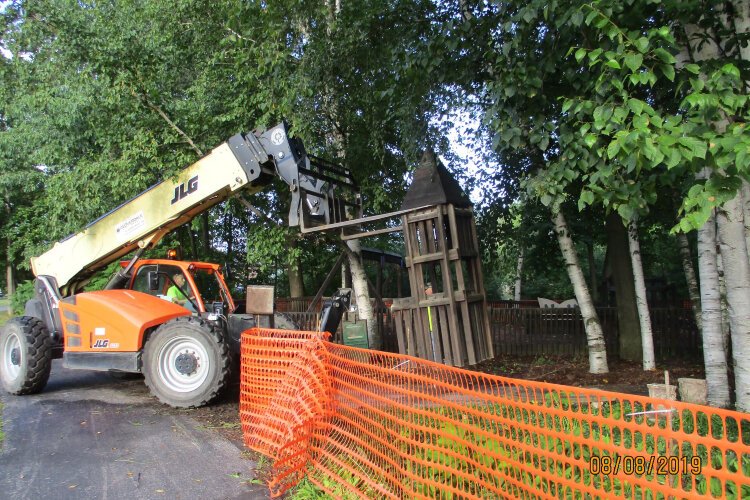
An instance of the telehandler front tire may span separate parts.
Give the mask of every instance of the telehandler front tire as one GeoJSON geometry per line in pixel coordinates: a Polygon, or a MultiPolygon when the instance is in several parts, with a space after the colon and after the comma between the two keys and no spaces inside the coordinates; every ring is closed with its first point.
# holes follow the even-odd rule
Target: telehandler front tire
{"type": "Polygon", "coordinates": [[[230,368],[230,356],[227,344],[220,331],[198,317],[190,316],[175,319],[160,326],[149,338],[144,347],[143,358],[143,372],[147,386],[161,402],[177,408],[190,408],[203,406],[213,401],[227,384],[230,368]]]}
{"type": "Polygon", "coordinates": [[[11,318],[0,331],[0,380],[4,389],[11,394],[20,395],[34,394],[43,390],[49,378],[52,358],[52,341],[48,330],[42,321],[37,318],[28,316],[11,318]]]}

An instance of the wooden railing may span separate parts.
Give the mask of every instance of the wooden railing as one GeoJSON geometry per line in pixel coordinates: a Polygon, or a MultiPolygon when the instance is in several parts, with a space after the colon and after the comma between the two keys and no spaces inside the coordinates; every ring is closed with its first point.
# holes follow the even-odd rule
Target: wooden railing
{"type": "MultiPolygon", "coordinates": [[[[514,355],[523,356],[548,354],[571,355],[585,355],[587,351],[586,335],[579,309],[565,309],[533,308],[525,304],[515,308],[511,302],[493,302],[488,308],[493,346],[496,355],[514,355]]],[[[651,309],[651,318],[654,335],[655,354],[658,360],[671,358],[698,359],[702,358],[701,341],[690,309],[678,307],[651,309]]],[[[301,330],[317,330],[320,309],[312,313],[305,313],[312,297],[296,299],[277,299],[277,310],[283,311],[298,324],[301,330]]],[[[377,329],[383,340],[383,351],[399,352],[395,325],[399,312],[392,313],[389,307],[376,307],[377,329]]],[[[619,356],[617,308],[601,307],[597,311],[604,332],[608,355],[612,358],[619,356]]],[[[341,342],[340,328],[333,340],[341,342]]]]}
{"type": "MultiPolygon", "coordinates": [[[[583,321],[579,309],[555,309],[490,307],[490,320],[495,354],[530,355],[549,354],[584,355],[587,351],[586,335],[583,321]]],[[[684,308],[654,308],[650,309],[656,359],[679,358],[698,359],[702,357],[701,342],[692,311],[684,308]]],[[[596,310],[603,329],[608,355],[613,358],[619,356],[619,331],[616,308],[603,307],[596,310]]]]}

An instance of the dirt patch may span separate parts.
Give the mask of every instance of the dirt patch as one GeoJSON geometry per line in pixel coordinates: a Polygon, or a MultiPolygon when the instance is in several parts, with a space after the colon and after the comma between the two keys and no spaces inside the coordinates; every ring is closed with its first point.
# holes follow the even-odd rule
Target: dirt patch
{"type": "Polygon", "coordinates": [[[704,378],[704,368],[702,362],[675,360],[657,364],[657,370],[644,372],[641,363],[618,360],[609,361],[609,374],[590,374],[587,357],[578,357],[545,355],[532,357],[502,356],[481,363],[470,369],[490,374],[535,381],[566,385],[577,387],[591,387],[605,390],[635,394],[647,394],[646,383],[664,383],[664,370],[669,372],[670,384],[676,385],[678,378],[686,377],[695,378],[704,378]]]}

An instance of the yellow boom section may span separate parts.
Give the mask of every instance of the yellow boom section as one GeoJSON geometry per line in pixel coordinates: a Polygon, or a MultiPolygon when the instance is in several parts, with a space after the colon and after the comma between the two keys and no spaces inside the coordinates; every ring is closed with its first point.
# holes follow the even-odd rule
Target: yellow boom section
{"type": "MultiPolygon", "coordinates": [[[[57,243],[47,252],[30,260],[35,276],[46,275],[55,278],[60,288],[75,291],[78,283],[89,277],[97,270],[129,253],[138,247],[155,244],[167,233],[185,223],[212,206],[226,199],[239,189],[251,187],[249,183],[263,173],[268,174],[269,170],[255,161],[243,163],[253,163],[253,168],[243,166],[228,141],[215,148],[211,153],[185,169],[173,180],[166,180],[156,185],[90,224],[82,231],[57,243]]],[[[256,184],[254,191],[260,190],[264,186],[256,184]]]]}
{"type": "Polygon", "coordinates": [[[236,135],[184,170],[175,179],[161,182],[88,225],[84,230],[57,243],[47,252],[30,260],[35,276],[45,275],[54,278],[64,295],[76,292],[94,272],[136,249],[155,245],[163,236],[241,189],[251,194],[267,186],[276,175],[285,181],[290,189],[289,225],[293,226],[326,228],[361,213],[361,201],[356,183],[348,170],[308,156],[301,141],[289,137],[287,124],[282,123],[266,131],[236,135]],[[346,195],[336,194],[343,190],[346,195]]]}

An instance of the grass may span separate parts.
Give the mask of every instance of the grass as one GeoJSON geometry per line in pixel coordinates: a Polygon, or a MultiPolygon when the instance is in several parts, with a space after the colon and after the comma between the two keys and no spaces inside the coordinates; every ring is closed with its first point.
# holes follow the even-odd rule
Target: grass
{"type": "Polygon", "coordinates": [[[0,312],[0,326],[4,325],[13,315],[11,305],[9,299],[3,297],[0,301],[0,307],[8,307],[7,311],[0,312]]]}
{"type": "Polygon", "coordinates": [[[322,500],[332,498],[317,487],[305,477],[295,488],[289,491],[289,500],[322,500]]]}
{"type": "MultiPolygon", "coordinates": [[[[405,479],[405,490],[436,498],[451,497],[450,491],[440,491],[448,484],[472,496],[485,497],[494,494],[482,488],[481,483],[495,476],[502,490],[516,495],[520,490],[505,481],[512,476],[523,489],[539,489],[555,495],[562,486],[555,477],[584,485],[592,485],[606,494],[633,496],[642,492],[642,486],[635,487],[622,479],[592,473],[587,466],[567,466],[545,456],[559,457],[563,462],[574,458],[587,464],[595,456],[610,458],[628,454],[680,457],[699,459],[704,468],[709,462],[714,469],[725,469],[739,478],[750,476],[750,457],[735,450],[743,445],[750,445],[750,419],[725,418],[705,412],[676,412],[670,417],[647,417],[626,415],[650,409],[627,401],[608,401],[594,406],[571,399],[565,394],[547,393],[544,397],[544,404],[534,409],[520,407],[514,404],[498,404],[482,408],[486,414],[502,421],[503,426],[462,418],[458,420],[446,419],[449,413],[441,408],[432,410],[432,414],[413,417],[401,433],[410,444],[407,464],[416,480],[405,479]],[[668,429],[706,438],[734,445],[734,450],[721,451],[719,447],[698,443],[693,439],[668,439],[668,429]],[[537,469],[546,470],[549,480],[543,480],[532,472],[537,469]],[[634,430],[622,425],[625,421],[642,426],[634,430]],[[569,414],[554,414],[546,409],[565,409],[569,414]],[[514,423],[522,424],[527,429],[520,432],[514,423]],[[612,453],[605,444],[621,448],[612,453]]],[[[655,484],[670,485],[677,492],[735,499],[750,498],[750,488],[733,479],[722,483],[701,473],[694,475],[689,469],[670,475],[644,471],[637,475],[655,484]]],[[[367,452],[359,447],[339,454],[320,468],[315,478],[340,497],[347,498],[351,486],[363,486],[354,466],[367,452]]],[[[309,476],[289,492],[289,498],[295,500],[321,499],[329,497],[314,485],[309,476]]],[[[382,477],[370,476],[371,480],[385,484],[382,477]]],[[[360,490],[367,497],[376,493],[360,490]]]]}

